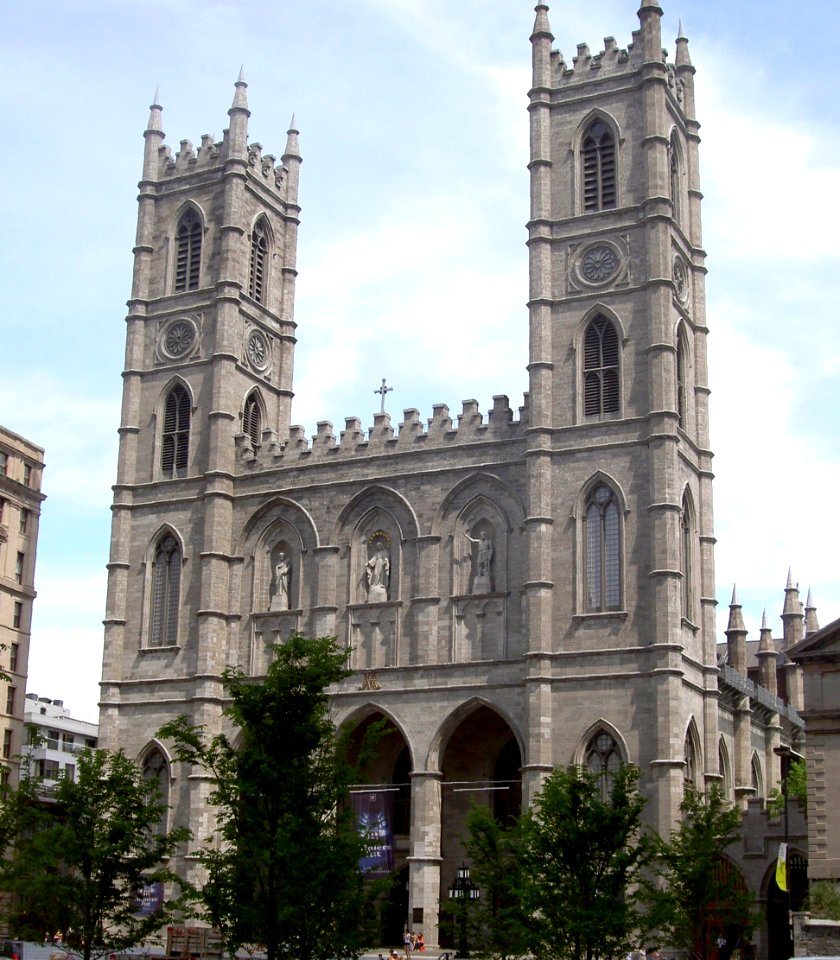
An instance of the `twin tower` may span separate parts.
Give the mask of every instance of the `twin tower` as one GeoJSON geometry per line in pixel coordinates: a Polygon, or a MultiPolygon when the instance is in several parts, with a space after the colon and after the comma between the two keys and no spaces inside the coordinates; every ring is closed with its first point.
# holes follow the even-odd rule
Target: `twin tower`
{"type": "MultiPolygon", "coordinates": [[[[386,721],[393,731],[360,786],[383,809],[400,878],[389,923],[408,923],[436,944],[439,907],[464,855],[461,842],[470,797],[504,814],[522,808],[554,765],[578,762],[607,774],[626,761],[640,765],[652,825],[666,833],[676,818],[685,780],[722,782],[739,799],[754,794],[753,763],[774,783],[773,748],[785,734],[784,721],[746,712],[751,751],[735,750],[735,710],[720,694],[715,639],[711,453],[709,449],[704,278],[693,67],[682,35],[671,63],[662,48],[660,4],[643,0],[631,44],[623,50],[609,37],[599,54],[581,45],[570,64],[554,48],[546,5],[537,5],[532,44],[528,326],[530,390],[515,413],[501,394],[485,416],[472,401],[455,417],[441,404],[426,422],[412,409],[397,426],[381,413],[367,431],[352,417],[338,435],[324,422],[310,441],[292,421],[295,287],[300,153],[294,124],[279,160],[248,141],[246,83],[239,78],[223,140],[182,141],[174,159],[164,142],[159,105],[153,105],[147,129],[127,336],[118,474],[114,502],[101,708],[101,740],[139,758],[169,799],[171,820],[205,838],[213,821],[205,781],[174,761],[155,731],[180,712],[215,733],[224,727],[222,671],[231,663],[258,677],[290,630],[346,641],[354,674],[333,695],[337,723],[386,721]]],[[[179,869],[197,869],[184,848],[179,869]]]]}

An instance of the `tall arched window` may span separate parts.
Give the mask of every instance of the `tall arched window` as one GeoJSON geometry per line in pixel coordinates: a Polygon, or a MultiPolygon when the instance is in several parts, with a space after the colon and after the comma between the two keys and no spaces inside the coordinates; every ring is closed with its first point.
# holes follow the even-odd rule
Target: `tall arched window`
{"type": "Polygon", "coordinates": [[[268,239],[266,223],[261,219],[255,224],[251,237],[249,284],[249,295],[259,303],[263,303],[266,289],[267,273],[268,239]]]}
{"type": "Polygon", "coordinates": [[[607,732],[602,730],[593,737],[587,746],[585,758],[585,764],[590,773],[601,778],[600,782],[602,799],[607,800],[612,788],[614,777],[622,765],[619,750],[614,738],[607,732]]]}
{"type": "Polygon", "coordinates": [[[616,153],[615,140],[611,129],[603,120],[597,119],[589,126],[581,144],[581,155],[583,178],[584,210],[588,212],[616,208],[616,153]]]}
{"type": "Polygon", "coordinates": [[[692,621],[694,613],[694,524],[693,510],[690,496],[687,490],[683,496],[680,521],[681,527],[681,562],[682,584],[682,616],[687,620],[692,621]]]}
{"type": "Polygon", "coordinates": [[[677,141],[676,134],[672,133],[669,150],[670,170],[670,187],[672,204],[673,216],[676,221],[680,223],[681,217],[681,176],[679,146],[677,141]]]}
{"type": "Polygon", "coordinates": [[[145,781],[154,782],[157,794],[156,798],[163,807],[160,818],[155,827],[155,833],[162,835],[166,833],[169,796],[169,778],[168,765],[165,757],[159,749],[154,748],[145,757],[142,764],[142,774],[145,781]]]}
{"type": "Polygon", "coordinates": [[[252,391],[246,398],[243,410],[243,433],[250,439],[252,446],[257,447],[261,441],[261,411],[256,391],[252,391]]]}
{"type": "Polygon", "coordinates": [[[585,416],[594,416],[619,412],[620,391],[619,386],[619,339],[614,324],[602,315],[598,315],[587,326],[584,338],[583,373],[584,411],[585,416]]]}
{"type": "Polygon", "coordinates": [[[196,211],[190,207],[182,216],[177,228],[176,239],[175,292],[181,292],[197,289],[199,285],[202,241],[202,228],[200,219],[196,211]]]}
{"type": "Polygon", "coordinates": [[[724,740],[721,738],[719,745],[719,771],[721,778],[721,784],[724,794],[727,799],[731,799],[732,795],[732,783],[731,770],[728,753],[724,740]]]}
{"type": "Polygon", "coordinates": [[[698,757],[692,729],[690,726],[686,732],[684,743],[684,779],[686,783],[691,785],[696,788],[699,788],[698,775],[698,757]]]}
{"type": "Polygon", "coordinates": [[[178,542],[172,534],[168,533],[161,537],[154,554],[151,575],[151,598],[149,647],[173,646],[177,644],[178,620],[180,596],[181,568],[182,557],[178,542]]]}
{"type": "Polygon", "coordinates": [[[186,476],[187,471],[191,412],[190,398],[185,388],[180,384],[176,384],[166,396],[161,441],[161,470],[163,477],[169,479],[186,476]]]}
{"type": "Polygon", "coordinates": [[[687,405],[686,382],[686,347],[684,334],[681,327],[677,332],[676,345],[676,393],[678,419],[679,427],[686,428],[687,405]]]}
{"type": "Polygon", "coordinates": [[[622,600],[621,581],[621,525],[619,505],[615,493],[605,484],[601,483],[594,488],[587,499],[584,517],[585,583],[585,603],[587,612],[600,612],[620,609],[622,600]]]}
{"type": "Polygon", "coordinates": [[[760,765],[757,757],[754,753],[751,760],[751,785],[754,791],[754,797],[763,797],[764,793],[763,778],[760,765]]]}

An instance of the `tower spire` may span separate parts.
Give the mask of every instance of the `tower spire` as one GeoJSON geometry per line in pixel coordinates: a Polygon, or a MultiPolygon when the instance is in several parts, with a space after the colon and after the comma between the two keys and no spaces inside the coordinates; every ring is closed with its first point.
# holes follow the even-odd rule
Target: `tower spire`
{"type": "Polygon", "coordinates": [[[244,78],[244,67],[241,67],[235,86],[235,93],[231,107],[228,112],[230,118],[229,141],[231,157],[247,158],[247,122],[250,115],[247,98],[247,84],[244,78]]]}
{"type": "Polygon", "coordinates": [[[747,631],[743,620],[742,607],[738,598],[736,586],[733,584],[732,598],[729,607],[729,619],[726,631],[727,639],[729,665],[740,674],[746,676],[746,643],[747,631]]]}
{"type": "Polygon", "coordinates": [[[759,664],[759,683],[773,695],[777,695],[778,688],[776,671],[778,658],[772,638],[772,632],[768,625],[766,609],[762,613],[762,619],[757,656],[759,664]]]}

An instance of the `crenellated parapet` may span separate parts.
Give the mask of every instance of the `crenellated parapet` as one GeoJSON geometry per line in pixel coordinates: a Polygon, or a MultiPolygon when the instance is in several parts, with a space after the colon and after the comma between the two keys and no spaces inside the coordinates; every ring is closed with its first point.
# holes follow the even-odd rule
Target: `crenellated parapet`
{"type": "Polygon", "coordinates": [[[417,408],[404,409],[402,422],[396,426],[387,412],[375,413],[373,425],[365,432],[360,417],[347,417],[344,428],[337,436],[331,421],[319,421],[310,442],[302,425],[291,426],[288,439],[280,439],[272,430],[263,430],[261,443],[255,447],[248,435],[240,434],[236,437],[238,458],[252,470],[269,469],[306,459],[317,460],[329,458],[347,459],[381,454],[394,455],[417,449],[437,449],[450,446],[523,439],[528,426],[528,397],[527,393],[516,418],[506,395],[494,396],[492,409],[484,417],[475,399],[463,400],[461,413],[453,420],[448,405],[434,404],[432,417],[424,424],[417,408]]]}

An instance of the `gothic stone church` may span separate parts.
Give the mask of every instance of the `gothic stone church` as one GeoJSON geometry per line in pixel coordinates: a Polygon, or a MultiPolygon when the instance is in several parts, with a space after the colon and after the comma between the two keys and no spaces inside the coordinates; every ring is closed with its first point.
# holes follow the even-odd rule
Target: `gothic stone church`
{"type": "MultiPolygon", "coordinates": [[[[276,644],[296,630],[346,641],[354,674],[333,694],[335,721],[365,724],[384,717],[393,729],[363,791],[390,790],[399,918],[437,944],[439,908],[464,856],[461,839],[470,800],[491,804],[500,815],[526,804],[554,765],[576,763],[607,772],[626,761],[640,765],[650,824],[666,835],[677,819],[685,782],[718,783],[747,811],[780,777],[775,747],[799,738],[796,667],[775,687],[779,649],[766,647],[761,676],[750,679],[745,636],[734,601],[728,666],[719,666],[715,629],[714,545],[698,128],[688,41],[679,35],[672,63],[663,52],[659,0],[644,0],[627,50],[608,38],[598,55],[582,44],[570,64],[554,49],[546,5],[537,4],[532,49],[529,253],[529,390],[517,412],[499,395],[485,417],[471,400],[456,417],[442,404],[426,422],[411,408],[397,426],[382,412],[367,431],[352,417],[337,437],[325,422],[311,441],[292,422],[295,284],[300,156],[297,130],[290,129],[280,161],[249,140],[246,83],[239,77],[223,140],[183,141],[174,159],[164,142],[160,105],[153,104],[145,139],[132,292],[129,303],[118,475],[115,489],[101,708],[101,742],[122,747],[158,776],[171,804],[170,818],[206,838],[213,822],[206,781],[175,763],[155,735],[161,724],[182,711],[213,734],[222,727],[222,670],[232,663],[260,677],[276,644]]],[[[801,604],[796,603],[788,643],[802,636],[801,604]]],[[[772,869],[767,850],[756,887],[772,869]]],[[[196,863],[184,856],[178,868],[190,874],[196,863]]]]}

